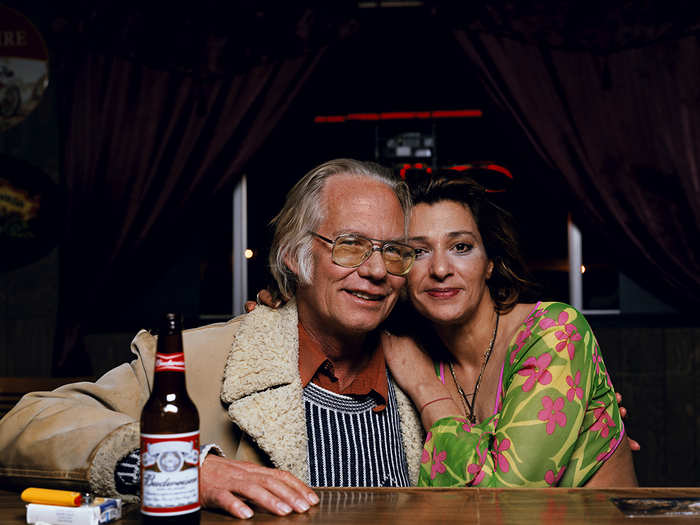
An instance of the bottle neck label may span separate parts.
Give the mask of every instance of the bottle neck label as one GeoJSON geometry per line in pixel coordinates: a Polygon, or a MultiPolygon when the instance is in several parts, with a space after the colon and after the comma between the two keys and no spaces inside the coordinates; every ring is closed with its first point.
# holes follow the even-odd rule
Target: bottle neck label
{"type": "Polygon", "coordinates": [[[184,352],[167,354],[161,353],[156,353],[155,372],[170,371],[174,371],[185,372],[185,367],[184,352]]]}
{"type": "Polygon", "coordinates": [[[154,516],[175,516],[195,512],[200,508],[199,495],[199,430],[190,433],[172,434],[141,434],[141,470],[142,490],[141,513],[154,516]]]}

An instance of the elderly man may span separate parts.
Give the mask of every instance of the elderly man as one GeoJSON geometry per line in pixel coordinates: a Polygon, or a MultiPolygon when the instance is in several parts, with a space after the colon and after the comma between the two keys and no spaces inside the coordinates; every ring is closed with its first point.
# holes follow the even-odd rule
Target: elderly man
{"type": "MultiPolygon", "coordinates": [[[[405,186],[378,166],[340,158],[311,170],[290,192],[282,211],[274,220],[276,228],[270,259],[274,277],[289,302],[277,311],[263,307],[231,321],[184,332],[188,390],[200,412],[202,442],[218,444],[225,457],[207,454],[202,466],[201,491],[205,506],[222,508],[240,518],[250,517],[253,511],[242,501],[243,497],[279,515],[304,511],[319,500],[307,486],[400,486],[416,483],[423,436],[422,426],[412,404],[390,379],[374,330],[389,315],[415,254],[403,243],[409,199],[405,186]]],[[[34,393],[26,396],[0,423],[0,476],[42,484],[58,479],[65,484],[87,483],[97,494],[125,494],[137,486],[126,473],[139,445],[139,414],[148,396],[153,373],[156,338],[142,330],[131,343],[136,360],[113,369],[96,382],[67,385],[49,393],[34,393]]]]}

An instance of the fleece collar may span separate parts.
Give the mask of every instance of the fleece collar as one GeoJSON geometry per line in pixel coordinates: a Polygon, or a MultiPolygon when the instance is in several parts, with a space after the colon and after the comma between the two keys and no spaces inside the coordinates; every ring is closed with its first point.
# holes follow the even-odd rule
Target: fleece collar
{"type": "MultiPolygon", "coordinates": [[[[303,401],[303,391],[298,365],[298,317],[296,303],[293,299],[280,309],[275,310],[259,305],[250,313],[244,316],[234,337],[231,350],[227,359],[221,393],[221,400],[229,405],[228,412],[229,418],[267,454],[276,467],[287,470],[303,481],[309,483],[308,464],[307,435],[303,401]]],[[[402,436],[412,484],[417,483],[424,433],[420,419],[410,400],[394,382],[402,431],[402,436]]]]}
{"type": "Polygon", "coordinates": [[[307,455],[307,438],[302,396],[302,388],[298,370],[298,319],[295,301],[291,301],[276,311],[260,305],[244,317],[234,337],[231,350],[227,359],[220,399],[229,404],[228,413],[231,420],[244,432],[268,455],[275,466],[289,471],[300,479],[308,481],[307,455]]]}

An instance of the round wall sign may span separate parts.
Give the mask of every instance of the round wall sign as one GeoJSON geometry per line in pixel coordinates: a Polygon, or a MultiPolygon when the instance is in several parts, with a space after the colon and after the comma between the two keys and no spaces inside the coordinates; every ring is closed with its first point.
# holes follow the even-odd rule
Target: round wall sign
{"type": "Polygon", "coordinates": [[[0,133],[25,119],[38,104],[48,84],[48,50],[40,33],[26,17],[17,11],[0,5],[0,133]]]}
{"type": "Polygon", "coordinates": [[[0,155],[0,271],[7,271],[30,263],[47,254],[57,243],[60,224],[60,200],[57,186],[44,172],[28,163],[5,155],[0,155]]]}

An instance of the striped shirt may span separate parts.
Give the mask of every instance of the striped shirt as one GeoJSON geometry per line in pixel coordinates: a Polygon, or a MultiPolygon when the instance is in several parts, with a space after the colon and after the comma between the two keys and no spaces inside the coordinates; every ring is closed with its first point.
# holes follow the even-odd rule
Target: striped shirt
{"type": "Polygon", "coordinates": [[[389,380],[387,409],[380,412],[372,411],[377,403],[371,396],[349,396],[333,393],[311,382],[304,388],[303,395],[307,424],[310,486],[410,486],[408,468],[401,436],[401,430],[394,387],[389,380]]]}

